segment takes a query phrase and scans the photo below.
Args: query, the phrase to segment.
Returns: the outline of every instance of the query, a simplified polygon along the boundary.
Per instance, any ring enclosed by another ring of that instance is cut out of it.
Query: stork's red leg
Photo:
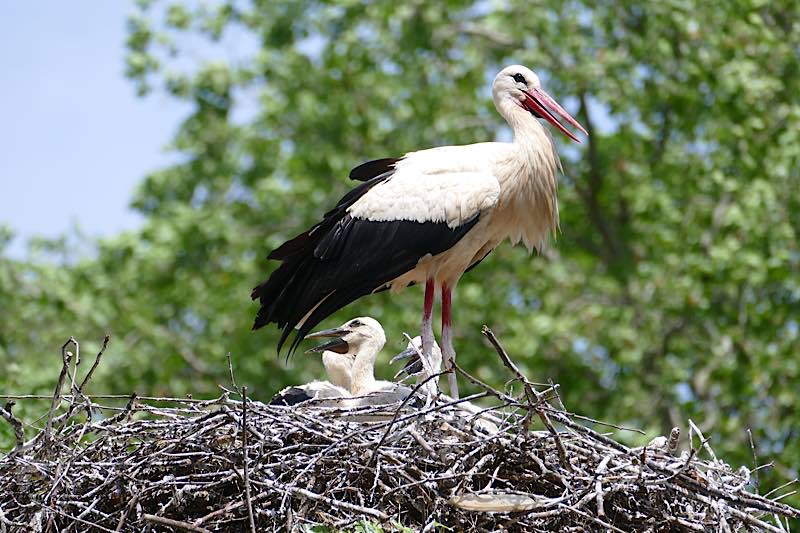
[[[421,331],[422,341],[422,348],[423,356],[430,360],[434,341],[434,334],[432,324],[432,314],[435,292],[435,288],[433,279],[428,279],[426,283],[425,291],[423,315]]]
[[[448,381],[451,397],[455,399],[459,399],[459,394],[456,374],[451,364],[455,361],[455,350],[453,346],[452,335],[452,290],[446,283],[442,283],[442,341],[443,369],[450,371],[448,374]]]

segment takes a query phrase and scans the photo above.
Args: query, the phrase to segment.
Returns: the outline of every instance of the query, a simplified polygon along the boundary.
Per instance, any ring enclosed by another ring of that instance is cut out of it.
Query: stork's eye
[[[352,320],[350,324],[351,327],[359,327],[363,325],[363,323],[359,320]]]
[[[521,83],[528,85],[525,78],[522,74],[518,73],[517,73],[512,76],[512,77],[516,82]]]

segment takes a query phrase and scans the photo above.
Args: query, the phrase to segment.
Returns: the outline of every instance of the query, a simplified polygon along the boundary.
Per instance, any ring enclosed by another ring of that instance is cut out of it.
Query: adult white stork
[[[489,142],[469,145],[440,147],[408,153],[404,157],[381,159],[362,164],[351,171],[350,178],[364,182],[346,194],[316,225],[271,252],[267,258],[283,262],[268,279],[252,290],[252,298],[261,300],[253,330],[272,322],[282,329],[278,351],[295,327],[299,331],[289,350],[293,352],[304,335],[327,316],[362,296],[388,288],[398,290],[410,284],[426,284],[422,324],[423,353],[429,356],[433,344],[432,309],[436,290],[442,293],[442,339],[445,368],[450,370],[455,354],[452,339],[452,292],[460,277],[507,237],[514,243],[523,242],[531,253],[533,248],[541,249],[558,226],[557,178],[560,162],[550,135],[537,119],[544,119],[570,138],[579,141],[558,119],[557,115],[586,135],[584,128],[541,88],[538,76],[526,67],[515,65],[504,68],[494,79],[492,91],[495,107],[513,129],[513,143]],[[448,375],[451,396],[458,397],[455,374]]]

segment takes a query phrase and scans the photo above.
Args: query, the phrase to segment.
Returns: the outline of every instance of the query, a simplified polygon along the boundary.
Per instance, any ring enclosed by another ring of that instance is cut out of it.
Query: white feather
[[[375,186],[348,209],[351,216],[372,221],[384,221],[445,222],[449,227],[454,228],[492,207],[497,202],[500,192],[500,185],[496,178],[489,173],[469,172],[449,172],[433,174],[424,173],[417,169],[402,166],[395,175],[386,181]]]

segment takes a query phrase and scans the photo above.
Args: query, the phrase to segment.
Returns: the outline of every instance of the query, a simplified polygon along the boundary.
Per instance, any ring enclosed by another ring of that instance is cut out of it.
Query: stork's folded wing
[[[489,173],[477,172],[448,172],[433,174],[419,173],[414,168],[407,170],[400,166],[392,177],[372,188],[348,208],[349,214],[354,218],[376,222],[397,221],[429,222],[438,223],[445,222],[449,228],[456,228],[495,205],[501,192],[498,180]]]

